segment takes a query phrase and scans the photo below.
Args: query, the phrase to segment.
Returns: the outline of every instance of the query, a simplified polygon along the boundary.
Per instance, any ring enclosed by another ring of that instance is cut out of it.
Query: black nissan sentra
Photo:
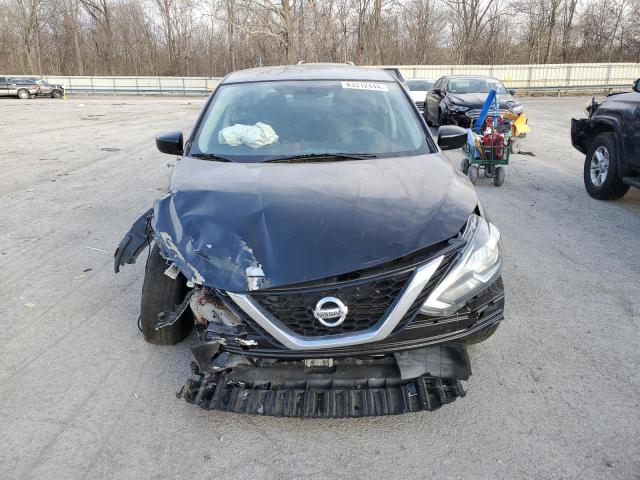
[[[204,408],[275,416],[338,417],[392,414],[435,409],[465,393],[461,382],[472,374],[465,345],[485,340],[494,333],[503,317],[504,299],[500,233],[488,218],[467,178],[454,168],[441,150],[459,148],[466,143],[466,131],[456,126],[442,126],[435,140],[407,92],[393,75],[381,70],[331,64],[310,64],[242,70],[226,76],[211,96],[186,142],[180,132],[166,132],[155,137],[159,151],[177,156],[168,193],[134,223],[115,253],[115,269],[132,262],[148,246],[139,325],[148,343],[177,344],[195,330],[193,373],[181,391],[183,398]]]

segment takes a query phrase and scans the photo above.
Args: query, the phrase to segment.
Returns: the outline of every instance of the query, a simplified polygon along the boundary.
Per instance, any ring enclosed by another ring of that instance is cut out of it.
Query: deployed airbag
[[[220,144],[227,144],[233,146],[238,146],[243,144],[255,149],[274,143],[278,140],[278,136],[270,125],[259,122],[254,125],[235,124],[235,125],[223,128],[218,135],[218,140]]]

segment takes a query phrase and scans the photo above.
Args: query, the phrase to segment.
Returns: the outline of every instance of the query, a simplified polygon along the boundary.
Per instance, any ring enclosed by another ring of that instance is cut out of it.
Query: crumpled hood
[[[457,94],[448,92],[447,96],[454,104],[468,107],[471,109],[481,109],[487,97],[488,93],[473,93]],[[506,108],[507,102],[513,102],[516,104],[520,104],[509,94],[500,94],[499,97],[500,108]]]
[[[156,239],[169,259],[173,261],[189,279],[213,288],[237,292],[280,286],[325,278],[375,266],[455,236],[478,204],[475,191],[465,177],[454,169],[442,153],[427,156],[319,163],[281,164],[224,163],[187,158],[179,160],[174,169],[170,193],[154,204],[153,227]]]

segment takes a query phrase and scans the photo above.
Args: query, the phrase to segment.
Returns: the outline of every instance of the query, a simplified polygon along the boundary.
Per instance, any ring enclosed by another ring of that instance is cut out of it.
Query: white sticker
[[[351,89],[368,90],[388,92],[388,88],[387,84],[383,83],[379,83],[356,81],[341,81],[342,88]]]

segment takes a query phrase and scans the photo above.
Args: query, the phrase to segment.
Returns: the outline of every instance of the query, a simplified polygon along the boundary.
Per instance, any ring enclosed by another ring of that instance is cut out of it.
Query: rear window
[[[261,162],[293,155],[316,155],[341,153],[375,155],[379,157],[393,157],[432,153],[426,131],[401,86],[391,82],[337,81],[313,80],[245,83],[223,85],[218,88],[195,135],[190,154],[218,155],[237,162]]]

